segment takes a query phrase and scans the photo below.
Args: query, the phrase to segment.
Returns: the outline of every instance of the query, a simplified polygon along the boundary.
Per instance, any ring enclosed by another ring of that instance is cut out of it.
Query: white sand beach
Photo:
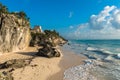
[[[62,56],[60,57],[53,58],[37,57],[33,58],[30,64],[31,65],[26,66],[22,68],[15,69],[12,73],[12,75],[14,78],[14,80],[63,80],[64,75],[64,71],[69,68],[74,66],[82,64],[83,63],[82,61],[86,58],[77,55],[73,53],[70,49],[64,47],[60,47],[61,53],[62,51]],[[37,51],[38,50],[34,47],[30,47],[25,50],[19,52],[9,53],[4,54],[0,56],[1,60],[0,58],[0,63],[2,63],[8,60],[17,59],[25,59],[32,58]]]

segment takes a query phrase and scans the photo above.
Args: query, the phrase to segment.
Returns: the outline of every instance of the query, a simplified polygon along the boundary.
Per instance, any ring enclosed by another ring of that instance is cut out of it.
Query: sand
[[[60,51],[61,50],[63,55],[61,60],[59,64],[59,66],[61,70],[57,73],[47,78],[49,79],[46,80],[65,80],[63,79],[64,77],[64,71],[69,68],[72,67],[82,64],[84,64],[84,62],[83,62],[86,58],[86,57],[82,55],[78,55],[73,52],[69,47],[70,46],[63,46],[65,47],[60,47]]]
[[[64,75],[64,71],[69,68],[74,66],[82,64],[84,59],[85,59],[85,57],[76,55],[68,48],[66,47],[61,47],[62,55],[61,57],[53,58],[37,57],[33,58],[29,66],[25,66],[24,68],[15,69],[12,73],[12,75],[14,78],[14,80],[63,80]],[[37,51],[38,50],[34,47],[30,47],[25,50],[17,52],[11,53],[7,53],[0,56],[0,63],[4,62],[8,60],[15,59],[25,59],[32,58]]]

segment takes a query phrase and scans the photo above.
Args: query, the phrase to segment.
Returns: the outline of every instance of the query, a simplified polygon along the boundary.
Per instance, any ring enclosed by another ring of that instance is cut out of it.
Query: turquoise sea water
[[[84,60],[85,64],[83,65],[79,65],[75,67],[69,68],[69,69],[65,71],[65,78],[63,79],[68,80],[120,80],[120,40],[71,40],[68,42],[68,46],[70,46],[70,47],[75,53],[87,56],[88,58],[85,62]]]
[[[120,40],[73,40],[69,41],[69,43],[70,44],[72,49],[77,53],[82,53],[95,58],[103,58],[101,57],[105,58],[109,56],[107,55],[111,56],[109,55],[113,56],[113,58],[119,59],[120,57]]]

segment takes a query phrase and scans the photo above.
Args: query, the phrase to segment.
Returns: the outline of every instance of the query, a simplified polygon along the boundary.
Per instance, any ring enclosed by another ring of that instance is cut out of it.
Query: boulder
[[[30,64],[30,60],[22,59],[12,59],[14,60],[9,60],[1,64],[0,65],[0,69],[15,68],[21,68],[26,66]]]
[[[58,49],[47,44],[46,46],[43,46],[43,48],[39,49],[37,54],[35,55],[39,56],[48,57],[48,58],[55,57],[60,57],[60,53],[61,54],[59,49],[58,51]]]
[[[0,80],[14,80],[11,73],[10,72],[2,71],[4,72],[0,72]]]

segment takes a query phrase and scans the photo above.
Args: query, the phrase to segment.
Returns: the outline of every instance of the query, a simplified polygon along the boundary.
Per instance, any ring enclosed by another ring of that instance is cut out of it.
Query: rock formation
[[[31,36],[30,38],[30,30],[29,30],[30,28],[29,21],[28,21],[24,19],[19,16],[19,18],[17,15],[8,13],[7,14],[5,13],[0,13],[0,51],[1,53],[8,52],[16,51],[24,49],[27,47],[28,47],[30,40]]]
[[[36,27],[35,25],[33,29],[31,29],[32,34],[33,33],[42,33],[43,31],[42,32],[42,27],[37,25]]]
[[[48,57],[48,58],[55,57],[60,57],[61,53],[59,52],[61,51],[56,48],[51,46],[52,45],[47,44],[42,47],[44,48],[39,49],[38,53],[35,55],[39,56]]]
[[[53,31],[49,30],[45,30],[44,32],[42,31],[41,26],[35,26],[34,29],[30,29],[30,26],[29,19],[25,13],[23,11],[19,12],[9,12],[7,8],[3,5],[0,2],[0,53],[10,52],[14,52],[25,49],[27,46],[28,48],[28,46],[30,42],[30,46],[43,46],[43,48],[41,49],[39,49],[39,51],[37,55],[43,55],[47,57],[54,57],[52,56],[59,57],[60,55],[60,51],[53,47],[56,47],[58,45],[62,45],[67,42],[64,38],[59,35],[59,33],[57,33],[54,29]]]
[[[12,68],[10,69],[20,68],[24,67],[30,64],[31,59],[12,59],[14,60],[9,60],[1,64],[0,65],[0,69],[5,69]]]
[[[55,31],[45,30],[44,32],[40,33],[35,32],[31,32],[32,38],[31,42],[30,43],[31,46],[39,46],[37,47],[42,46],[43,48],[38,49],[38,53],[35,55],[40,56],[42,56],[50,58],[53,57],[60,57],[60,51],[56,48],[54,48],[58,45],[62,45],[66,43],[68,41],[66,40],[59,35],[59,33],[58,33],[54,30]]]
[[[36,31],[35,33],[35,29],[33,33],[33,30],[31,30],[31,33],[32,39],[30,43],[31,46],[37,46],[35,45],[40,46],[41,46],[47,43],[49,43],[53,46],[66,44],[65,43],[68,41],[66,40],[62,37],[58,34],[60,33],[58,33],[54,30],[55,31],[47,30],[43,31],[45,32],[38,32]]]
[[[13,75],[12,77],[12,72],[16,69],[20,68],[24,68],[24,67],[29,65],[31,61],[31,59],[11,59],[13,60],[9,60],[3,63],[0,63],[0,71],[1,69],[0,74],[0,80],[14,80]],[[37,66],[35,65],[30,65],[33,66]],[[1,70],[5,69],[4,70],[4,71]]]
[[[0,80],[14,80],[14,78],[13,78],[11,73],[10,72],[2,71],[4,72],[0,72]]]

